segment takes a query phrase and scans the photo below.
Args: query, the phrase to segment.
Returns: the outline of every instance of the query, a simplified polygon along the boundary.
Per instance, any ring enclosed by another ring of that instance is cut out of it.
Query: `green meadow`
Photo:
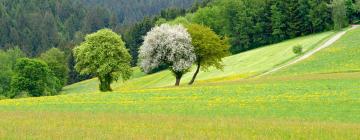
[[[251,77],[262,73],[297,57],[292,51],[292,47],[298,45],[302,45],[305,52],[310,50],[320,45],[329,38],[335,34],[335,32],[327,32],[298,38],[269,46],[265,46],[260,48],[236,55],[227,57],[223,59],[224,69],[222,70],[211,69],[205,72],[200,72],[197,79],[197,82],[204,83],[218,81],[225,81]],[[120,81],[112,85],[115,90],[125,90],[143,88],[149,88],[169,86],[173,85],[175,80],[170,71],[165,71],[150,75],[146,75],[137,68],[134,68],[134,73],[131,80],[124,82]],[[65,87],[63,93],[65,94],[98,92],[98,83],[97,79],[89,80]],[[182,80],[183,84],[187,84],[190,80],[193,74],[193,71],[185,74]]]
[[[207,72],[201,72],[197,84],[193,86],[170,87],[174,80],[170,73],[166,71],[150,75],[145,75],[138,69],[134,67],[134,75],[132,79],[126,82],[118,82],[113,85],[114,92],[101,93],[97,91],[97,79],[85,81],[66,87],[62,95],[49,97],[28,98],[12,100],[0,100],[0,139],[211,139],[304,139],[320,139],[324,140],[333,139],[360,139],[360,54],[360,27],[348,32],[334,44],[303,61],[264,77],[254,77],[260,74],[282,64],[299,57],[292,53],[292,47],[296,45],[302,45],[306,51],[316,48],[333,36],[336,32],[327,32],[294,39],[225,58],[224,63],[225,67],[223,71],[211,69]],[[184,85],[191,78],[191,72],[182,81]]]
[[[302,62],[276,73],[275,75],[287,75],[285,76],[292,75],[312,74],[319,73],[339,73],[356,72],[360,71],[360,57],[359,55],[360,51],[359,46],[360,48],[360,40],[359,42],[360,30],[356,29],[350,31],[346,34],[341,39],[336,42],[330,47],[323,50],[319,52],[314,56],[307,59]]]

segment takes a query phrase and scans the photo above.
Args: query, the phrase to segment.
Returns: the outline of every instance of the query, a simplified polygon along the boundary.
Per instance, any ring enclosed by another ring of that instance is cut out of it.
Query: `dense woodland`
[[[10,48],[18,45],[28,56],[36,56],[50,48],[54,47],[63,48],[70,47],[84,39],[84,35],[98,30],[104,28],[110,28],[119,32],[123,29],[125,24],[131,24],[138,20],[139,20],[146,16],[152,16],[159,13],[163,9],[170,7],[176,7],[181,8],[190,7],[193,1],[194,0],[143,0],[135,2],[126,0],[105,0],[107,1],[91,0],[76,1],[70,0],[49,0],[45,1],[33,0],[2,0],[0,3],[0,24],[2,28],[0,31],[0,48]]]
[[[206,25],[212,28],[217,33],[221,35],[230,37],[232,46],[231,51],[233,53],[237,53],[265,45],[300,36],[334,29],[334,15],[340,13],[342,7],[334,5],[335,1],[339,1],[345,12],[341,15],[336,15],[343,17],[340,21],[345,22],[343,26],[344,27],[351,23],[358,22],[360,18],[359,7],[359,0],[334,0],[334,2],[327,0],[223,0],[219,1],[216,1],[209,6],[200,10],[193,14],[189,14],[185,17],[188,21]]]
[[[30,89],[35,91],[33,96],[54,95],[65,85],[95,76],[90,74],[81,76],[75,69],[76,62],[71,50],[83,41],[86,35],[104,28],[108,28],[121,35],[132,58],[131,65],[135,67],[138,63],[139,48],[144,43],[144,37],[154,26],[166,23],[179,24],[196,23],[210,28],[223,39],[228,40],[231,45],[230,51],[234,54],[262,46],[305,35],[334,29],[338,30],[354,23],[358,23],[360,19],[360,0],[170,0],[139,0],[135,2],[126,0],[109,0],[105,1],[93,0],[74,1],[70,0],[49,0],[45,1],[31,0],[1,0],[0,5],[0,51],[1,71],[1,81],[0,94],[14,97],[13,93],[17,90]],[[32,82],[26,83],[21,83],[22,79],[37,79],[37,82],[43,82],[41,89],[36,89]],[[29,77],[29,71],[40,73],[37,77]],[[41,95],[37,95],[36,90],[47,91]],[[154,68],[152,72],[162,70],[161,64],[158,68]],[[21,70],[28,64],[30,69],[26,71]],[[16,59],[21,59],[21,63],[17,63]],[[27,59],[23,57],[36,58],[36,59]],[[57,80],[50,80],[43,77]]]
[[[28,56],[32,57],[36,56],[52,47],[64,48],[73,42],[82,39],[82,35],[106,27],[110,27],[110,23],[109,11],[101,7],[89,8],[84,7],[81,3],[70,0],[64,0],[60,1],[54,0],[45,1],[31,0],[4,0],[0,2],[1,19],[0,23],[2,28],[0,32],[0,46],[5,49],[17,46],[21,48]]]
[[[145,17],[150,17],[156,14],[157,14],[163,9],[170,7],[176,7],[181,9],[185,9],[189,7],[193,4],[194,0],[135,0],[137,1],[131,0],[80,0],[82,1],[86,4],[90,6],[95,5],[100,5],[117,14],[118,19],[121,23],[126,24],[132,24],[144,18]]]

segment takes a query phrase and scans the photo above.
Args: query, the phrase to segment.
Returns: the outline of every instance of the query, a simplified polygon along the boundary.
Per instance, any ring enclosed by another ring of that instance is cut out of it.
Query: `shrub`
[[[17,59],[25,57],[25,55],[19,48],[15,47],[16,48],[7,49],[9,50],[5,51],[0,50],[0,96],[3,96],[9,98],[11,95],[10,91],[11,89],[11,81],[12,77],[14,74],[13,70]]]
[[[51,70],[49,68],[45,62],[39,60],[24,58],[18,60],[16,64],[14,69],[15,75],[13,76],[11,81],[12,93],[11,97],[14,97],[23,96],[23,93],[28,93],[29,96],[40,97],[38,96],[43,96],[56,95],[58,87],[61,86],[59,81],[55,76]]]
[[[40,59],[47,63],[47,64],[54,74],[59,80],[61,86],[56,90],[60,91],[62,88],[62,87],[66,85],[69,71],[66,57],[65,53],[60,50],[61,49],[55,48],[53,48],[49,50],[42,54],[41,53]]]
[[[303,53],[303,47],[300,45],[296,45],[298,46],[294,46],[293,49],[293,53],[299,55]]]

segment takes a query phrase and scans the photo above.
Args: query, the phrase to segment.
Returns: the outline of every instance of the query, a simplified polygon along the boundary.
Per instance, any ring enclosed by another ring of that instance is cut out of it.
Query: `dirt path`
[[[356,28],[360,26],[360,25],[353,25],[352,28],[348,29],[349,30],[342,31],[338,33],[333,37],[327,41],[322,45],[319,47],[315,48],[315,49],[308,52],[302,56],[296,59],[291,61],[288,63],[273,69],[262,74],[256,77],[260,77],[265,76],[280,70],[289,66],[295,64],[308,58],[321,50],[330,46],[342,37],[348,31]]]

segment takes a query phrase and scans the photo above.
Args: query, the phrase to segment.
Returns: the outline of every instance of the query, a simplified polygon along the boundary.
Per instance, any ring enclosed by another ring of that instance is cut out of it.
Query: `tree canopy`
[[[53,48],[49,50],[42,54],[41,53],[40,59],[47,63],[47,64],[51,70],[52,70],[55,75],[60,81],[61,87],[65,86],[66,85],[69,71],[68,67],[67,60],[66,56],[64,52],[57,48]],[[59,92],[62,89],[58,89]]]
[[[332,30],[334,26],[332,12],[331,1],[329,0],[266,0],[216,0],[209,6],[200,9],[196,12],[185,16],[189,21],[208,26],[221,36],[228,36],[231,44],[231,53],[238,53],[259,47],[265,45],[279,42],[288,39],[308,34]],[[345,16],[342,13],[342,19],[338,19],[343,22],[347,18],[351,18],[351,21],[355,21],[360,19],[359,14],[353,10],[355,6],[355,0],[341,0],[345,2],[345,8],[348,9]]]
[[[339,30],[349,25],[349,20],[347,16],[346,1],[344,0],[333,0],[332,3],[332,9],[333,9],[332,13],[334,25],[334,29],[337,30]]]
[[[180,83],[181,78],[184,73],[186,73],[195,61],[196,60],[196,56],[194,52],[194,48],[191,43],[191,37],[185,28],[181,25],[174,25],[172,26],[168,24],[162,24],[164,25],[154,27],[150,32],[148,32],[144,39],[144,42],[139,51],[139,62],[140,66],[145,72],[149,72],[153,69],[165,64],[169,66],[171,71],[175,75],[176,79],[175,85],[178,86]]]
[[[22,58],[17,60],[14,70],[15,74],[12,79],[11,83],[12,89],[12,93],[11,97],[19,96],[23,96],[24,94],[27,96],[32,96],[36,97],[43,96],[55,95],[58,93],[57,90],[61,85],[59,84],[59,80],[57,79],[53,73],[49,68],[45,62],[38,60],[26,58]]]
[[[223,58],[229,55],[229,46],[226,39],[222,39],[214,32],[209,28],[207,27],[202,26],[198,24],[188,24],[190,25],[186,25],[187,30],[189,33],[192,39],[192,44],[194,47],[196,56],[196,60],[195,64],[197,65],[197,69],[192,79],[189,84],[193,84],[200,69],[200,66],[203,70],[207,70],[210,67],[214,67],[218,69],[222,69],[224,67],[221,63]]]
[[[17,59],[19,59],[25,57],[25,54],[18,48],[13,48],[6,51],[4,51],[0,50],[0,98],[4,98],[4,97],[8,98],[12,95],[11,92],[11,81],[12,77],[15,73],[14,70]]]
[[[147,16],[152,17],[158,14],[163,14],[167,16],[178,16],[172,12],[160,12],[167,8],[174,7],[170,10],[183,10],[192,6],[193,0],[140,0],[136,2],[125,0],[48,0],[44,1],[34,0],[2,0],[0,3],[0,26],[3,28],[0,31],[0,48],[10,48],[18,45],[26,54],[32,57],[37,56],[49,49],[53,47],[62,48],[72,47],[74,43],[80,43],[83,39],[84,35],[98,30],[104,28],[110,28],[118,32],[124,32],[127,26],[133,24]]]
[[[130,78],[132,71],[130,64],[131,60],[131,57],[126,48],[124,43],[119,35],[113,32],[109,29],[103,29],[91,34],[90,34],[85,37],[85,41],[78,46],[74,48],[74,54],[76,62],[75,69],[82,74],[92,74],[96,75],[99,79],[100,83],[100,91],[112,91],[110,86],[113,81],[117,81],[121,77],[123,81]]]

